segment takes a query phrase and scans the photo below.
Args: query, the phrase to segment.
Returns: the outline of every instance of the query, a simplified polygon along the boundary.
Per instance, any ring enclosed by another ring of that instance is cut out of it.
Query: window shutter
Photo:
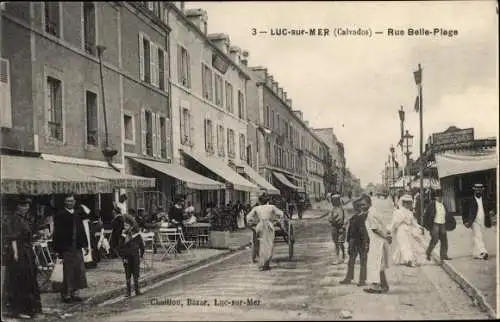
[[[193,115],[190,110],[189,113],[189,144],[192,146],[194,143],[194,130],[195,132],[194,126],[194,122]]]
[[[171,132],[170,130],[172,125],[170,116],[166,120],[165,129],[166,133],[165,138],[166,136],[166,155],[169,160],[171,157],[172,143],[172,139]]]
[[[184,144],[185,142],[184,136],[185,134],[184,127],[185,129],[185,119],[184,110],[181,105],[179,108],[180,112],[180,118],[179,116],[180,122],[180,140],[181,144]]]
[[[12,111],[11,98],[10,77],[9,60],[0,58],[0,126],[10,128],[12,127]]]
[[[227,131],[227,150],[229,157],[231,154],[230,139],[230,130],[229,128],[225,131]]]
[[[143,34],[141,33],[139,33],[139,65],[140,79],[143,80],[144,80],[144,51]]]
[[[141,138],[142,154],[144,154],[145,155],[147,151],[146,146],[146,112],[144,108],[141,108],[141,121],[140,125],[141,129]]]
[[[191,81],[190,64],[190,57],[189,52],[186,51],[186,55],[185,64],[186,64],[185,69],[187,77],[187,87],[190,88],[191,88]]]
[[[209,149],[209,140],[208,135],[209,137],[208,128],[208,119],[205,119],[204,124],[204,128],[205,144],[205,149],[208,153]]]
[[[157,87],[159,86],[159,67],[158,58],[159,60],[158,53],[158,46],[150,41],[150,59],[151,79],[151,84]]]
[[[205,66],[202,62],[201,64],[201,68],[202,84],[202,96],[205,100],[207,98],[206,95],[207,80],[206,77]]]
[[[185,85],[183,82],[183,66],[182,51],[182,47],[179,45],[177,45],[177,67],[178,81],[181,85]]]
[[[167,52],[165,50],[161,49],[161,50],[163,54],[163,68],[164,86],[164,90],[167,91],[168,91],[168,84],[169,80],[168,73],[168,69],[170,65],[169,56],[167,56]]]
[[[158,122],[157,115],[156,113],[152,113],[152,142],[153,156],[156,157],[158,156],[158,152],[157,139],[158,139],[157,134]]]

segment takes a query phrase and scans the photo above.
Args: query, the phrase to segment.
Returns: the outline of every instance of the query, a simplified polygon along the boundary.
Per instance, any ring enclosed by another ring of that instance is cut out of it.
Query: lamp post
[[[392,184],[393,192],[394,194],[395,186],[395,158],[394,154],[395,152],[395,148],[391,145],[390,149],[392,162]]]
[[[407,165],[409,163],[410,155],[413,153],[409,150],[411,150],[413,142],[413,135],[410,134],[408,130],[406,130],[404,137],[403,135],[404,143],[405,153],[404,153],[406,157],[406,163]]]
[[[398,110],[398,114],[400,119],[400,124],[401,128],[400,139],[399,144],[401,148],[401,153],[403,156],[404,152],[403,144],[404,138],[404,130],[405,112],[402,105],[400,110]],[[403,186],[406,191],[405,178],[406,180],[405,168],[404,166],[403,169]]]

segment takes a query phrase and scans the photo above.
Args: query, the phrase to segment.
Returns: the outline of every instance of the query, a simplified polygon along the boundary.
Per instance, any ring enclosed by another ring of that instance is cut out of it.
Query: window
[[[0,58],[0,127],[12,128],[12,107],[11,96],[10,79],[10,75],[9,60]]]
[[[63,112],[62,101],[62,85],[61,81],[51,77],[47,77],[48,111],[48,122],[49,138],[54,139],[59,141],[63,141],[63,127],[62,116]]]
[[[252,150],[252,146],[250,145],[249,144],[246,148],[246,158],[247,156],[246,160],[248,165],[253,166],[253,161]]]
[[[244,134],[240,134],[239,137],[239,146],[240,158],[241,160],[245,160],[246,158],[246,154],[245,156],[246,151],[245,144],[245,136]]]
[[[224,128],[222,125],[218,125],[217,136],[218,155],[221,156],[225,156],[225,152],[224,135]]]
[[[223,83],[221,75],[215,74],[215,104],[220,107],[223,107]]]
[[[185,87],[190,88],[191,88],[190,67],[190,59],[189,54],[186,49],[179,45],[178,46],[177,56],[178,70],[178,79],[179,83]]]
[[[233,89],[232,85],[228,82],[226,82],[226,110],[231,113],[234,113],[233,98]]]
[[[149,40],[142,34],[140,34],[139,39],[140,37],[139,43],[140,41],[140,79],[146,82],[149,83],[151,82],[151,44]]]
[[[240,119],[244,119],[245,118],[244,109],[244,98],[242,93],[239,89],[238,94],[238,115]]]
[[[269,127],[269,106],[266,106],[264,110],[264,123],[266,127]],[[273,112],[274,114],[274,111]]]
[[[227,139],[228,155],[230,158],[234,158],[235,156],[235,139],[234,130],[230,129],[227,129]]]
[[[159,48],[158,49],[158,59],[159,79],[159,87],[161,90],[165,90],[165,54],[163,49]]]
[[[277,120],[276,124],[277,128],[277,132],[280,136],[281,132],[281,127],[280,116],[281,115],[277,114]]]
[[[131,115],[124,114],[123,118],[124,128],[124,134],[125,142],[134,144],[135,142],[135,126],[134,117]]]
[[[213,100],[213,91],[212,74],[212,70],[206,65],[202,63],[202,84],[203,98],[208,100],[211,101]]]
[[[167,132],[166,134],[167,129],[166,118],[164,117],[160,117],[159,135],[156,135],[159,137],[160,141],[160,157],[164,159],[168,158],[167,157]]]
[[[83,6],[84,38],[84,46],[85,52],[95,56],[96,53],[96,26],[95,13],[96,15],[95,7],[93,2],[83,2]]]
[[[271,146],[269,141],[266,141],[265,150],[266,160],[267,164],[270,164],[271,162]]]
[[[192,124],[191,115],[189,109],[185,108],[182,109],[181,118],[181,144],[188,145],[192,144],[191,143],[191,128]]]
[[[86,106],[87,124],[86,128],[87,144],[93,146],[98,146],[98,111],[97,98],[97,94],[90,91],[86,91]]]
[[[271,122],[271,128],[274,129],[274,125],[275,121],[274,123],[275,116],[275,112],[273,109],[272,113]]]
[[[60,5],[59,2],[45,2],[45,31],[50,34],[55,36],[58,37],[60,36],[60,13],[59,9]]]
[[[146,110],[145,114],[145,118],[146,142],[146,154],[150,156],[153,156],[153,116],[151,112]]]
[[[210,119],[206,119],[205,122],[205,150],[210,153],[213,153],[214,151],[213,140],[213,124],[211,120]]]

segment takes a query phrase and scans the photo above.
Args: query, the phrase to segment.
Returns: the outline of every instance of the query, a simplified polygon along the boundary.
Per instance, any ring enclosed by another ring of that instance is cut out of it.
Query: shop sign
[[[432,137],[433,141],[432,144],[434,149],[437,150],[455,149],[457,148],[466,147],[473,143],[474,139],[474,128],[469,128],[467,129],[463,129],[450,132],[434,133]]]
[[[220,72],[220,73],[225,74],[229,66],[229,62],[223,57],[221,55],[217,54],[214,53],[212,57],[212,66]]]

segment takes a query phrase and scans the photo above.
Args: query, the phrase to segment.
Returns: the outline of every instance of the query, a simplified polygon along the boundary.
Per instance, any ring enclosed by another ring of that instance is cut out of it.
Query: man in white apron
[[[466,227],[472,229],[472,239],[473,243],[472,252],[472,256],[476,259],[481,259],[488,260],[488,252],[484,244],[483,235],[486,228],[491,228],[491,219],[489,215],[487,215],[484,207],[482,195],[485,187],[481,184],[475,184],[473,187],[473,200],[467,214],[466,212],[463,217],[463,222]]]

